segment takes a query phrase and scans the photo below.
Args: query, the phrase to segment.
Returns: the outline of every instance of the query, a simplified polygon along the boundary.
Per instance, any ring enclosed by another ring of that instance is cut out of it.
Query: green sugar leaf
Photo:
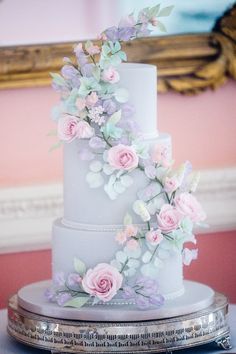
[[[170,15],[174,7],[174,5],[170,6],[169,6],[162,9],[157,16],[158,17],[166,17]]]
[[[86,267],[83,261],[82,261],[78,258],[75,257],[74,260],[74,268],[78,274],[79,273],[80,275],[84,275],[86,271]]]
[[[85,304],[86,304],[89,299],[89,296],[79,296],[81,297],[77,297],[70,300],[66,302],[63,306],[66,307],[71,307],[80,308]]]

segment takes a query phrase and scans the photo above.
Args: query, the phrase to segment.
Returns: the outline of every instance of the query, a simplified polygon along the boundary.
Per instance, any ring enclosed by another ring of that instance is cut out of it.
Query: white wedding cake
[[[96,45],[89,41],[85,45],[79,44],[75,49],[77,64],[65,57],[61,75],[53,73],[53,84],[55,89],[61,93],[61,104],[54,109],[54,116],[58,123],[58,137],[64,144],[64,216],[53,223],[52,258],[53,287],[47,290],[46,295],[49,300],[65,307],[85,307],[89,309],[95,306],[132,306],[136,309],[158,308],[184,294],[183,275],[183,263],[187,265],[197,256],[197,250],[182,247],[185,242],[196,243],[192,230],[194,224],[203,221],[205,215],[200,205],[192,193],[196,188],[198,176],[192,173],[190,163],[186,162],[180,168],[172,170],[171,136],[157,130],[157,71],[155,66],[136,63],[121,63],[127,59],[119,43],[148,33],[148,25],[156,25],[155,18],[159,9],[155,8],[141,10],[136,21],[132,14],[121,21],[118,27],[112,27],[102,33],[100,44]]]

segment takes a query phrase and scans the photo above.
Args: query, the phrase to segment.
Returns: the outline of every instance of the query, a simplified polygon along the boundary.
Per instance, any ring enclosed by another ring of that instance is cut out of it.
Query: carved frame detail
[[[127,52],[129,61],[136,61],[158,65],[158,91],[163,93],[171,90],[182,93],[189,94],[196,94],[208,88],[215,89],[222,85],[230,78],[236,79],[236,4],[232,9],[226,12],[217,22],[212,32],[208,33],[145,38],[132,41],[124,44],[124,48]],[[26,87],[45,86],[49,85],[51,80],[48,72],[55,72],[59,71],[62,64],[62,57],[71,55],[72,48],[75,43],[70,43],[57,44],[5,47],[0,48],[0,89],[19,88]]]

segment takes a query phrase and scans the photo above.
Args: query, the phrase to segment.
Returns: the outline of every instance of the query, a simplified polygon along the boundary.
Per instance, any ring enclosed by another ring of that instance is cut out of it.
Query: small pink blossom
[[[91,138],[94,134],[94,129],[86,122],[82,120],[83,121],[79,121],[77,125],[77,137],[83,139],[87,139]]]
[[[125,232],[126,236],[128,237],[132,237],[136,236],[138,232],[138,228],[135,226],[131,224],[129,225],[127,225],[124,232]]]
[[[153,147],[151,151],[151,158],[153,162],[161,165],[164,167],[169,167],[171,163],[170,159],[169,158],[169,150],[168,146],[159,143],[154,146]]]
[[[191,194],[187,192],[186,192],[179,194],[174,200],[174,202],[175,206],[179,213],[180,213],[185,216],[187,216],[194,222],[198,222],[203,221],[206,217],[206,215],[200,204],[195,197]]]
[[[157,221],[159,228],[164,232],[168,232],[166,233],[176,230],[179,226],[179,222],[180,224],[181,218],[180,213],[172,206],[168,204],[164,204],[161,208],[161,209],[158,215],[157,216]]]
[[[93,55],[101,53],[100,52],[100,50],[99,46],[91,44],[91,45],[86,48],[87,51],[89,55],[93,56]]]
[[[193,249],[191,250],[187,248],[184,248],[182,253],[182,257],[184,265],[188,265],[187,266],[191,264],[192,260],[196,260],[198,256],[198,251],[197,249]]]
[[[78,126],[78,122],[76,117],[70,116],[62,116],[58,121],[57,131],[58,137],[61,140],[68,142],[72,142],[77,136]]]
[[[126,242],[127,238],[127,236],[125,232],[123,231],[121,231],[117,233],[115,239],[118,243],[122,245],[123,244]]]
[[[107,37],[105,33],[101,33],[101,34],[97,36],[98,41],[99,40],[106,41],[107,39]]]
[[[96,92],[92,92],[87,96],[86,100],[86,104],[88,107],[92,107],[97,103],[98,99],[97,93]]]
[[[134,251],[138,249],[139,248],[139,244],[137,240],[133,239],[132,239],[128,241],[126,245],[129,250]]]
[[[105,263],[101,263],[96,266],[92,269],[89,269],[86,273],[82,281],[82,285],[84,290],[89,294],[96,297],[101,300],[105,302],[109,301],[116,295],[122,284],[123,278],[120,272],[114,267],[110,265]]]
[[[158,21],[156,17],[152,17],[150,20],[150,22],[152,25],[153,26],[157,26],[158,25]]]
[[[110,68],[105,69],[102,74],[102,80],[106,82],[112,83],[113,84],[117,83],[120,79],[120,75],[119,75],[118,71],[117,71],[112,67],[108,67]]]
[[[85,98],[83,98],[79,97],[76,101],[76,106],[78,107],[79,111],[81,111],[85,108],[86,104],[86,102]]]
[[[118,145],[111,147],[108,151],[108,161],[110,165],[116,169],[127,170],[133,169],[137,167],[139,159],[137,154],[133,147],[127,145],[119,144]]]
[[[164,185],[164,189],[167,193],[171,193],[175,191],[176,191],[179,186],[179,181],[177,177],[173,176],[174,177],[166,177],[165,180]]]
[[[151,230],[146,233],[146,238],[147,242],[154,246],[158,245],[159,244],[160,244],[163,239],[163,236],[160,229],[156,229],[158,230]]]

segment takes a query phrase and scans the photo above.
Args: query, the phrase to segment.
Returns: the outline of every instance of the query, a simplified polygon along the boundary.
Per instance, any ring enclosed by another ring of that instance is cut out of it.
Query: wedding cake
[[[123,63],[127,58],[121,47],[121,42],[149,34],[149,25],[158,26],[162,11],[158,6],[141,10],[136,20],[132,14],[121,20],[118,27],[111,27],[102,33],[99,44],[95,44],[88,40],[85,45],[79,44],[75,48],[76,63],[68,58],[64,58],[65,63],[60,74],[53,74],[53,86],[61,95],[60,104],[53,109],[54,118],[57,122],[57,134],[64,147],[64,216],[54,222],[52,236],[52,262],[53,286],[46,291],[47,298],[63,307],[88,308],[114,306],[123,308],[127,306],[142,310],[164,307],[165,301],[173,301],[184,294],[183,271],[183,264],[189,265],[191,261],[197,257],[197,250],[192,248],[184,248],[184,243],[195,244],[196,240],[193,234],[193,225],[204,220],[205,214],[194,195],[199,176],[191,171],[191,164],[187,161],[177,169],[173,169],[171,141],[170,135],[159,132],[157,128],[157,66],[137,63]]]

